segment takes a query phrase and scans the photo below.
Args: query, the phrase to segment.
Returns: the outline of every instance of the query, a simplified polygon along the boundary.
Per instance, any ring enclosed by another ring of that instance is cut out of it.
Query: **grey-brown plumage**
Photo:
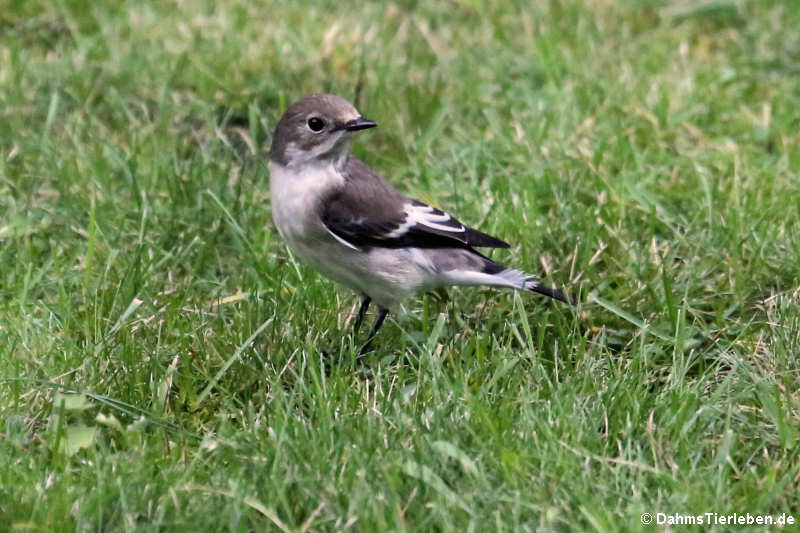
[[[510,269],[478,252],[475,247],[508,248],[504,241],[465,225],[444,211],[405,196],[348,151],[354,132],[376,126],[375,122],[362,117],[348,101],[336,95],[322,94],[306,97],[289,107],[276,126],[270,153],[270,183],[274,221],[292,251],[327,276],[361,293],[365,299],[359,312],[358,326],[370,302],[375,300],[381,311],[370,335],[371,340],[389,310],[414,293],[450,285],[494,285],[535,292],[566,302],[566,298],[561,291],[543,286],[522,271]]]
[[[306,128],[308,119],[311,115],[318,117],[328,117],[325,133],[343,132],[349,127],[351,132],[377,125],[371,121],[367,121],[360,124],[351,123],[348,127],[348,123],[361,117],[353,106],[345,99],[337,95],[329,94],[318,94],[300,100],[288,108],[277,124],[270,151],[270,159],[283,165],[287,165],[290,161],[291,153],[287,153],[287,146],[292,144],[290,152],[310,152],[319,145],[321,135]],[[336,149],[320,154],[318,159],[323,161],[328,157],[332,157],[340,153]]]
[[[509,248],[508,243],[465,225],[436,208],[430,208],[430,214],[441,219],[437,225],[445,229],[422,224],[414,224],[395,237],[388,237],[408,221],[406,206],[429,208],[426,204],[403,195],[374,172],[370,167],[354,156],[348,155],[341,172],[346,179],[344,187],[332,193],[323,203],[322,220],[329,229],[344,239],[356,245],[380,246],[390,248],[404,247],[437,248],[459,248],[482,247]]]

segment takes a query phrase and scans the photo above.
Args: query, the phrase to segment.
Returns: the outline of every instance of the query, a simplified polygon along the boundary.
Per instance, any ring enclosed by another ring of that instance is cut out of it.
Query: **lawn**
[[[0,531],[742,531],[706,513],[758,515],[800,521],[800,60],[800,1],[554,1],[332,2],[7,0],[0,11]],[[359,300],[290,256],[272,223],[266,153],[276,120],[291,101],[320,90],[343,94],[380,127],[361,134],[353,150],[401,189],[513,244],[492,257],[537,274],[581,300],[575,309],[534,295],[491,289],[456,289],[418,297],[389,319],[364,362],[356,361],[361,336],[350,334]],[[676,514],[714,520],[702,527],[657,525]]]

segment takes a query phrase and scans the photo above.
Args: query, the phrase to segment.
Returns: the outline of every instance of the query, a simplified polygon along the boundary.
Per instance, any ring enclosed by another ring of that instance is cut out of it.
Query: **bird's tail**
[[[538,293],[569,304],[572,303],[563,292],[555,288],[545,286],[537,281],[535,276],[516,269],[510,269],[472,249],[458,253],[448,249],[445,254],[436,255],[440,250],[430,250],[429,254],[434,263],[442,265],[449,261],[449,268],[439,270],[448,283],[459,285],[486,285],[504,287]]]
[[[543,285],[535,280],[536,276],[519,270],[506,268],[497,263],[493,262],[493,267],[499,267],[501,268],[490,275],[506,283],[496,283],[518,289],[541,294],[568,304],[572,303],[561,290]]]

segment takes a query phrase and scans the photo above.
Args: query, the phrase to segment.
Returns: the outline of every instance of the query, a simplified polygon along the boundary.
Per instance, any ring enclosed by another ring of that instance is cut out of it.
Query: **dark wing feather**
[[[343,170],[346,180],[344,188],[334,194],[324,202],[322,218],[325,225],[334,235],[356,247],[369,246],[390,248],[407,247],[434,248],[509,247],[507,243],[490,235],[466,226],[445,212],[404,196],[357,158],[350,155]]]

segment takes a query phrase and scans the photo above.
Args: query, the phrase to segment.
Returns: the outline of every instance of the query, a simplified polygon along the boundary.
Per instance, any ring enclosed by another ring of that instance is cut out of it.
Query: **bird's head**
[[[304,98],[291,105],[282,116],[276,127],[273,137],[270,153],[271,160],[285,166],[296,166],[315,163],[339,162],[347,152],[354,132],[377,126],[375,122],[361,116],[352,104],[342,97],[331,94],[315,94]]]

